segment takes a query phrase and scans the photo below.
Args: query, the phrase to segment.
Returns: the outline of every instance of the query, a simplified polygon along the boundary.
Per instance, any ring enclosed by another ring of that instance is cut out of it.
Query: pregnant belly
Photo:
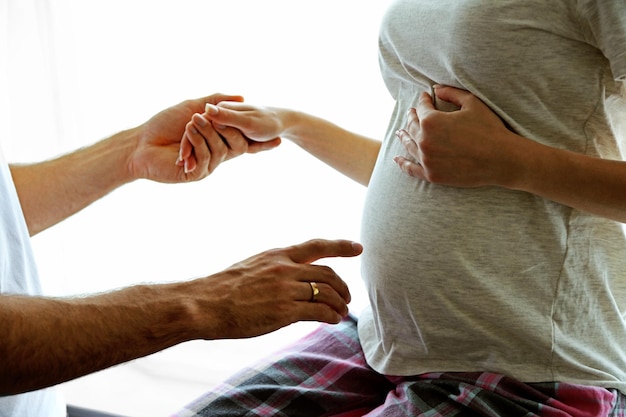
[[[521,334],[537,334],[535,327],[549,325],[551,303],[563,255],[563,247],[558,228],[545,212],[541,213],[544,203],[527,194],[492,188],[473,189],[467,190],[436,186],[409,178],[396,178],[392,181],[380,181],[373,175],[364,208],[361,240],[363,244],[362,271],[372,304],[372,311],[383,343],[390,349],[408,350],[407,354],[436,356],[439,351],[447,357],[452,353],[468,356],[485,354],[485,345],[498,351]],[[527,340],[528,347],[549,344],[549,340]]]

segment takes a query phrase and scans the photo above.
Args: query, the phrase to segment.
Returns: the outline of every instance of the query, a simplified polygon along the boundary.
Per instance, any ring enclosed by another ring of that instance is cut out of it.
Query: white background
[[[2,98],[2,144],[9,161],[37,161],[96,141],[118,131],[141,123],[156,112],[183,99],[219,92],[244,95],[248,102],[301,109],[368,136],[381,139],[393,106],[378,74],[377,49],[378,25],[388,1],[337,0],[297,1],[277,0],[183,1],[0,0],[0,6],[7,28],[0,53],[10,58],[0,66],[6,93]],[[165,185],[142,181],[127,185],[72,218],[33,239],[45,290],[52,295],[88,294],[142,282],[182,280],[210,274],[258,252],[319,237],[359,239],[360,215],[365,188],[344,178],[288,142],[273,152],[242,157],[222,165],[214,175],[197,184]],[[192,342],[62,386],[70,403],[139,417],[168,415],[244,364],[253,361],[314,328],[309,322],[260,338],[238,341]],[[359,275],[358,259],[325,260],[350,284],[354,298],[353,311],[358,312],[367,303]]]
[[[119,130],[137,125],[162,109],[184,99],[219,92],[245,95],[248,102],[296,108],[327,118],[350,130],[381,139],[393,106],[379,76],[376,49],[379,22],[389,0],[225,0],[55,0],[0,0],[0,141],[9,161],[38,161],[94,142]],[[364,188],[344,178],[287,142],[278,149],[261,155],[245,156],[222,165],[211,177],[197,184],[163,185],[141,181],[125,186],[72,218],[33,239],[46,293],[63,296],[98,292],[142,282],[162,282],[192,278],[216,272],[241,259],[271,247],[284,246],[317,237],[358,239]],[[63,385],[63,390],[71,403],[137,417],[169,415],[234,371],[311,330],[316,325],[306,322],[260,338],[234,341],[193,342]],[[349,282],[354,298],[352,308],[357,314],[367,302],[360,279],[358,259],[325,260]]]

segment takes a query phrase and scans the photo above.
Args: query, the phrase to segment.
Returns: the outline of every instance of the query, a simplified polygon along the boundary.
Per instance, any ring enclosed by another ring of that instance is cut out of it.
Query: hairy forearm
[[[132,150],[134,130],[129,130],[118,134],[106,140],[52,160],[30,165],[11,165],[11,171],[30,234],[34,235],[74,214],[119,186],[131,180],[127,170],[129,156]]]
[[[285,131],[282,136],[290,140],[314,156],[345,175],[363,185],[368,185],[380,147],[380,142],[345,130],[323,119],[296,111],[284,110],[281,118],[285,126]]]
[[[221,272],[202,278],[171,284],[141,285],[86,298],[60,299],[7,295],[0,295],[0,321],[3,333],[0,339],[0,396],[42,388],[156,352],[184,341],[202,339],[244,338],[258,336],[302,320],[338,323],[348,312],[350,293],[344,281],[329,267],[311,264],[321,258],[358,256],[363,249],[360,245],[344,240],[330,241],[315,239],[310,241],[280,249],[269,250],[242,261]],[[311,302],[311,280],[319,286],[318,302]]]
[[[194,337],[191,333],[193,328],[193,304],[167,285],[157,286],[138,286],[119,291],[86,298],[74,299],[59,299],[26,297],[5,295],[0,295],[0,321],[3,325],[3,334],[0,346],[0,395],[15,394],[53,385],[158,351]]]

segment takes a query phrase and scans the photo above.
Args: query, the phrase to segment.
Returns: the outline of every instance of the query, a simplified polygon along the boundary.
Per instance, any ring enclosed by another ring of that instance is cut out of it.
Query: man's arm
[[[313,240],[299,245],[263,252],[209,277],[174,284],[140,285],[109,293],[84,298],[62,299],[7,295],[0,295],[0,322],[4,326],[0,344],[0,395],[10,395],[50,386],[155,352],[188,340],[252,337],[272,331],[300,320],[312,320],[337,324],[348,313],[349,291],[345,283],[328,267],[311,263],[322,258],[339,256],[346,257],[359,255],[363,247],[350,241]],[[311,281],[316,282],[319,292],[313,303]]]
[[[70,216],[120,186],[134,180],[127,168],[137,134],[137,130],[130,130],[118,134],[94,145],[56,159],[31,165],[11,165],[10,168],[30,234],[34,235]]]
[[[241,101],[241,96],[214,95],[184,102],[160,112],[142,125],[119,133],[93,145],[53,160],[31,165],[12,165],[11,170],[31,236],[70,216],[120,186],[140,178],[169,183],[194,181],[204,178],[212,172],[220,162],[247,152],[257,152],[275,147],[278,143],[251,143],[235,129],[223,129],[218,133],[210,126],[203,127],[204,140],[196,143],[194,150],[198,168],[191,172],[178,162],[180,144],[186,127],[194,114],[204,111],[206,103],[217,103],[223,100]]]

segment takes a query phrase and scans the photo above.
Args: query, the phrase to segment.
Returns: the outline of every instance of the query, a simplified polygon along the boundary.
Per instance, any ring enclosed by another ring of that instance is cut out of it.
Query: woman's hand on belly
[[[436,184],[461,187],[497,186],[514,190],[524,191],[588,213],[626,223],[626,162],[619,160],[611,160],[544,145],[516,134],[508,129],[495,113],[480,100],[468,92],[450,87],[439,87],[434,90],[437,98],[457,105],[461,110],[446,113],[436,109],[430,96],[425,93],[420,97],[417,109],[410,109],[406,128],[396,132],[408,154],[393,159],[406,174]]]
[[[467,91],[449,87],[436,87],[435,92],[438,98],[461,108],[457,111],[447,112],[436,110],[431,95],[424,93],[420,96],[417,108],[410,108],[406,127],[395,133],[407,151],[408,156],[397,156],[393,159],[405,173],[429,182],[444,185],[462,187],[475,187],[489,185],[503,185],[509,182],[509,178],[515,171],[515,144],[523,138],[508,130],[503,121],[479,99]]]

